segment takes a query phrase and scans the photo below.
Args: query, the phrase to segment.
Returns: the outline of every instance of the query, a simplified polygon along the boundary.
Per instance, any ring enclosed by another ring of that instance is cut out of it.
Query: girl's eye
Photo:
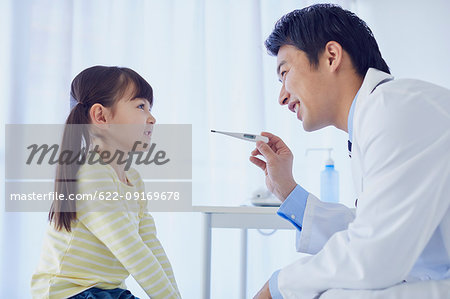
[[[143,110],[145,106],[145,104],[140,104],[138,107],[138,108]]]

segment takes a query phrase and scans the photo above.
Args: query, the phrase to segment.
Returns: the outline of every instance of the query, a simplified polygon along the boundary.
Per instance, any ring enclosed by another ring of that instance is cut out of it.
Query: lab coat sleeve
[[[425,111],[421,105],[404,105],[401,98],[397,96],[387,103],[381,95],[381,99],[370,99],[372,103],[361,111],[360,123],[354,133],[358,134],[363,167],[364,189],[360,194],[355,218],[346,229],[333,234],[317,254],[303,258],[284,268],[278,273],[278,287],[284,298],[314,298],[328,289],[374,289],[390,287],[403,281],[407,276],[449,207],[448,195],[449,159],[437,159],[437,157],[448,157],[448,142],[450,133],[448,129],[448,119],[440,123],[435,112]],[[311,201],[310,210],[320,207],[319,203],[308,198],[302,233],[306,233],[307,214],[318,215],[317,210],[313,213],[308,211],[308,206]],[[311,227],[310,240],[314,237],[315,229]]]
[[[354,218],[354,210],[348,208],[342,204],[328,203],[321,201],[301,187],[297,185],[280,207],[277,213],[282,217],[292,223],[297,230],[296,235],[296,248],[298,252],[313,254],[317,253],[335,232],[346,229],[348,225]]]
[[[306,208],[303,217],[302,231],[296,231],[296,251],[311,254],[315,254],[319,252],[334,233],[347,229],[348,225],[354,220],[355,214],[355,209],[351,209],[342,204],[322,202],[312,194],[309,194],[306,203]]]

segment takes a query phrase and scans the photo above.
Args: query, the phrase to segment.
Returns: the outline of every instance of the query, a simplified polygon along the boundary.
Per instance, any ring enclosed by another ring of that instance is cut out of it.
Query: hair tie
[[[72,95],[71,93],[70,96],[70,110],[72,110],[78,103],[78,102]]]
[[[88,106],[84,103],[82,103],[78,101],[71,95],[70,96],[70,108],[71,110],[77,106],[83,106],[81,107],[85,108]]]

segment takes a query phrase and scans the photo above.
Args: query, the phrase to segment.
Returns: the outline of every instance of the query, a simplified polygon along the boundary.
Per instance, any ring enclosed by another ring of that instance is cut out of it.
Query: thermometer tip
[[[211,132],[217,132],[215,130],[211,130]]]

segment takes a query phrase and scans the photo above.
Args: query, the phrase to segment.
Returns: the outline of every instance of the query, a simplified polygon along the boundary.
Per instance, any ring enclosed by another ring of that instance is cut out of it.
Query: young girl
[[[97,196],[94,201],[78,200],[54,201],[49,214],[50,225],[48,229],[40,262],[31,282],[33,298],[135,298],[126,288],[124,281],[130,273],[151,298],[180,298],[180,296],[170,263],[157,237],[153,218],[147,211],[145,201],[126,201],[126,193],[136,194],[144,191],[143,181],[134,169],[125,170],[125,165],[115,160],[104,163],[87,163],[101,160],[117,151],[128,154],[137,140],[148,145],[155,120],[150,111],[153,101],[153,92],[151,86],[139,75],[129,68],[94,66],[83,71],[73,80],[71,88],[71,101],[77,101],[67,119],[60,150],[69,149],[79,153],[77,163],[59,165],[55,182],[55,191],[62,194],[93,195]],[[98,200],[105,199],[109,194],[119,199],[114,201]],[[89,155],[81,148],[94,149]]]

